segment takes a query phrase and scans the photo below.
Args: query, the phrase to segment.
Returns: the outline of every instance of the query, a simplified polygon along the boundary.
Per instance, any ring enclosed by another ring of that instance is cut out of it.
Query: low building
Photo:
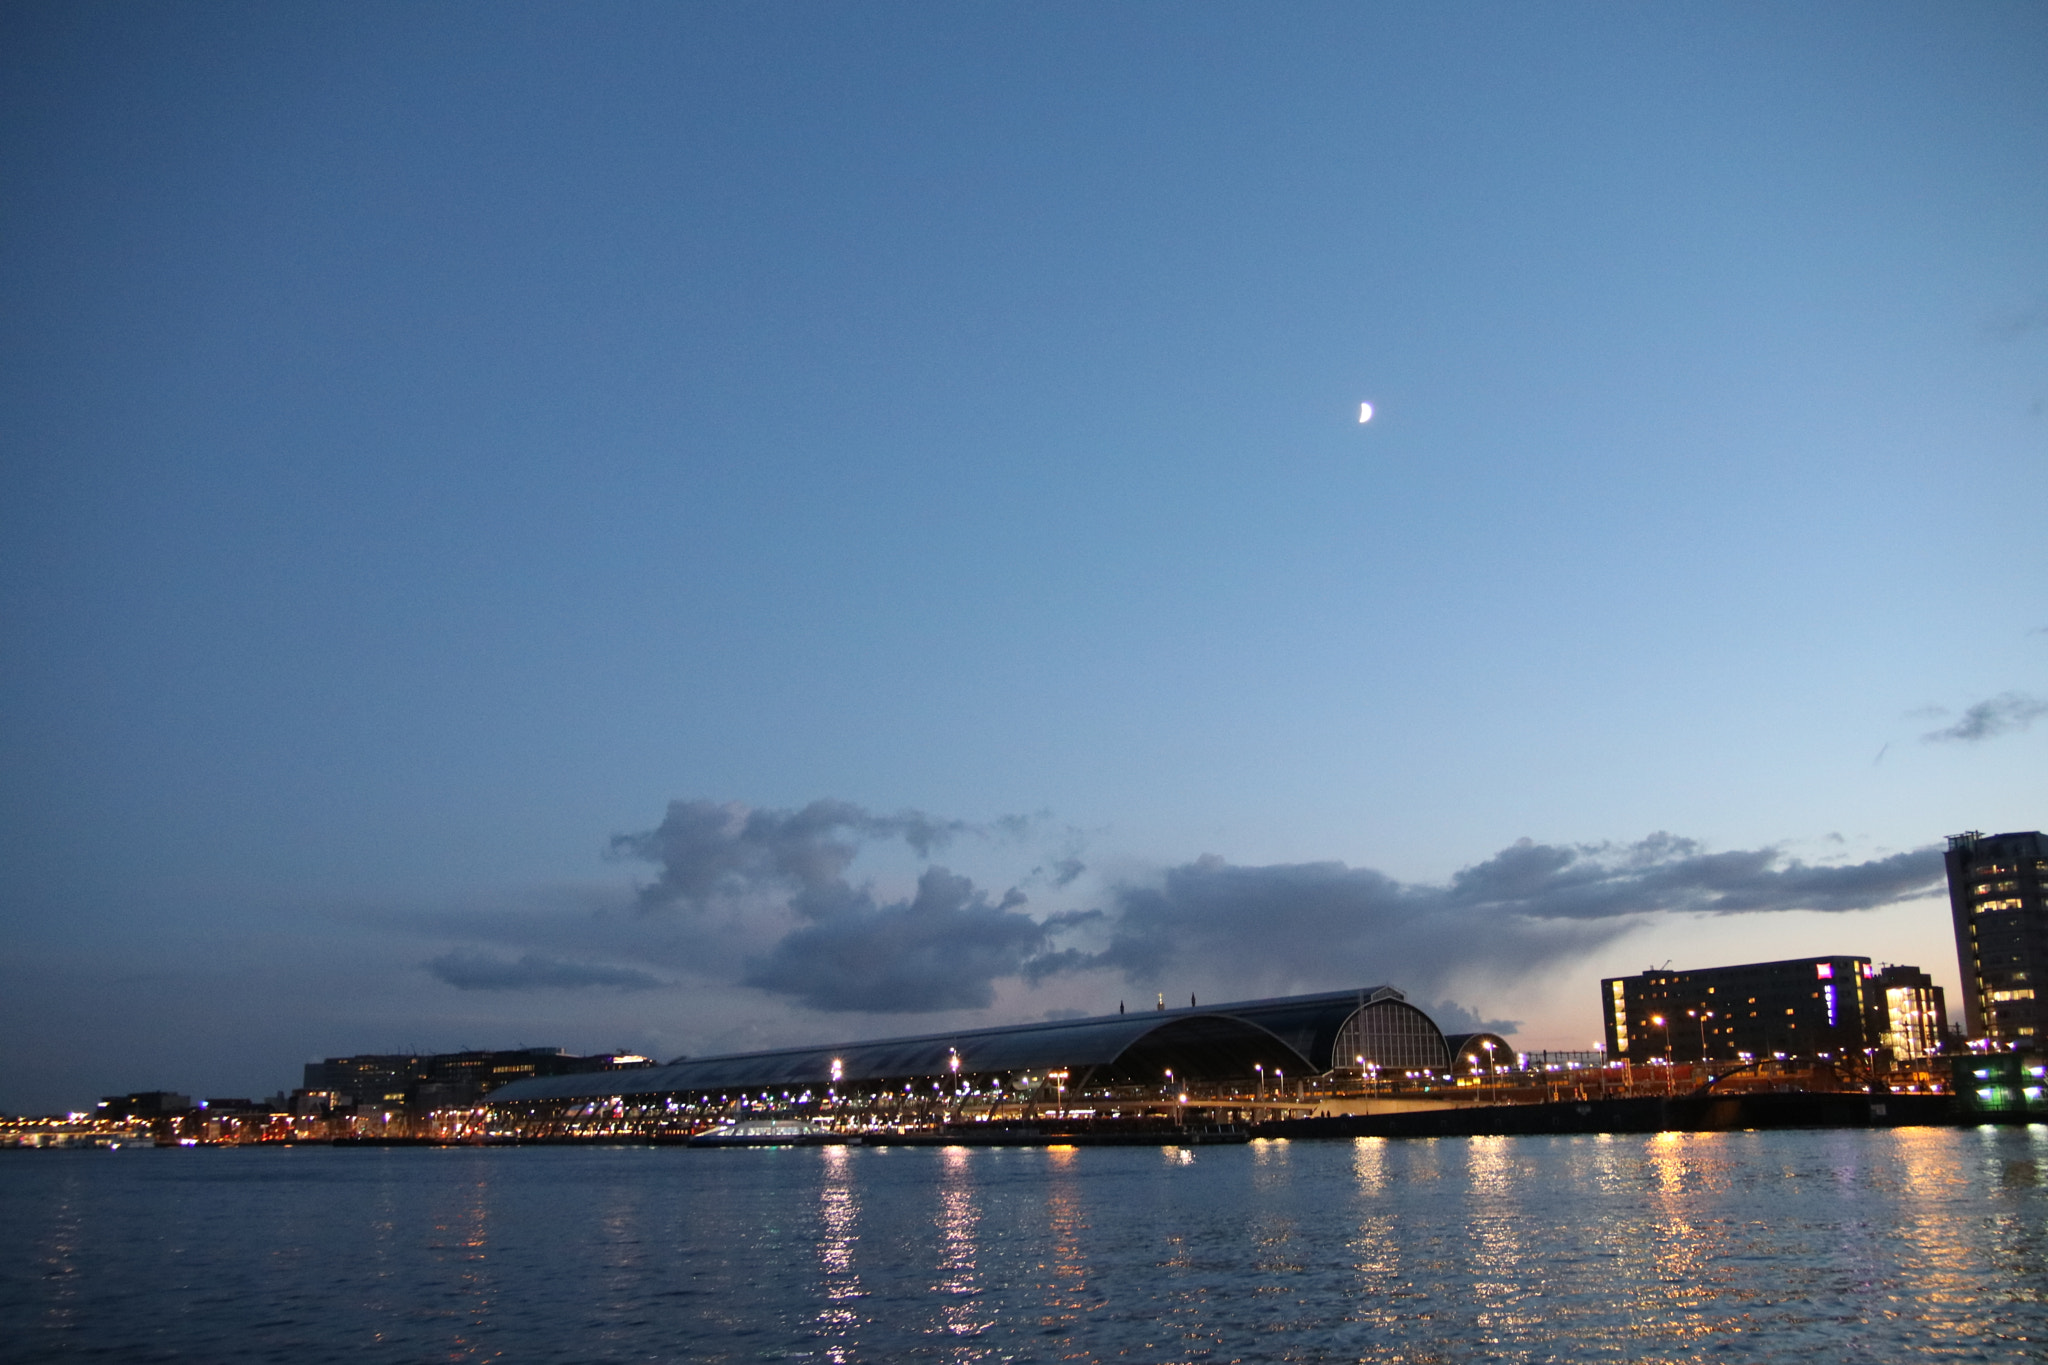
[[[1967,1121],[2038,1123],[2048,1118],[2048,1064],[2039,1056],[1987,1050],[1951,1058],[1952,1092],[1956,1097],[1960,1116]]]
[[[653,1065],[651,1059],[624,1053],[575,1056],[558,1047],[493,1051],[473,1050],[442,1054],[370,1054],[329,1058],[305,1065],[303,1094],[325,1096],[320,1108],[380,1112],[427,1111],[472,1106],[506,1083],[527,1079]]]
[[[175,1092],[154,1091],[104,1097],[98,1102],[93,1117],[104,1120],[159,1119],[175,1117],[193,1111],[194,1105],[190,1095]]]
[[[1875,1058],[1889,1029],[1886,994],[1869,958],[1834,956],[1683,970],[1655,969],[1635,976],[1604,979],[1600,988],[1609,1056],[1635,1064],[1782,1057],[1846,1059]]]

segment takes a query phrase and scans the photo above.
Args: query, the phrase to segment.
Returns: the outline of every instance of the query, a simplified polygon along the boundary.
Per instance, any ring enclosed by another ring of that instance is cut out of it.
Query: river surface
[[[1998,1361],[2048,1358],[2048,1128],[2004,1128],[1294,1142],[1179,1149],[200,1149],[0,1153],[0,1359],[148,1361],[1385,1361]]]

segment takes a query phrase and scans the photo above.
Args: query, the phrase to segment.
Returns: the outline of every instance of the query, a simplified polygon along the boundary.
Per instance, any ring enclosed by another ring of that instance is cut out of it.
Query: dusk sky
[[[326,1054],[538,1045],[682,1055],[837,1039],[1389,982],[1448,1024],[1485,1019],[1527,1049],[1593,1046],[1602,974],[1833,952],[1925,966],[1958,997],[1938,848],[1945,834],[2048,824],[2048,8],[2037,4],[11,5],[0,8],[0,460],[0,1110],[46,1112],[132,1088],[263,1096]]]

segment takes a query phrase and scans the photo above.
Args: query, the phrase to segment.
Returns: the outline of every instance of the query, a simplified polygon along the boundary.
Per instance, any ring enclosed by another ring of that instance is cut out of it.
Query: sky
[[[2048,823],[2048,10],[2028,4],[226,5],[5,4],[0,34],[0,1110],[48,1113],[135,1088],[256,1096],[297,1085],[304,1061],[354,1052],[528,1046],[688,1055],[1388,982],[1450,1024],[1486,1021],[1527,1049],[1593,1046],[1602,975],[1833,952],[1919,965],[1957,984],[1938,854],[1943,835]]]

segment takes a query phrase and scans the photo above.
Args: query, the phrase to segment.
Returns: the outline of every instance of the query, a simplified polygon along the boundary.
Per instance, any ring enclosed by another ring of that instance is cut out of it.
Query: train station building
[[[637,1130],[665,1114],[683,1125],[707,1113],[747,1108],[861,1111],[870,1119],[938,1106],[952,1113],[996,1116],[1024,1106],[1157,1105],[1212,1090],[1275,1097],[1332,1074],[1389,1079],[1450,1076],[1454,1052],[1435,1022],[1390,985],[1370,988],[929,1034],[889,1039],[695,1058],[629,1071],[535,1077],[510,1083],[488,1097],[493,1124],[534,1134],[558,1123],[587,1133],[590,1121],[611,1113]]]

